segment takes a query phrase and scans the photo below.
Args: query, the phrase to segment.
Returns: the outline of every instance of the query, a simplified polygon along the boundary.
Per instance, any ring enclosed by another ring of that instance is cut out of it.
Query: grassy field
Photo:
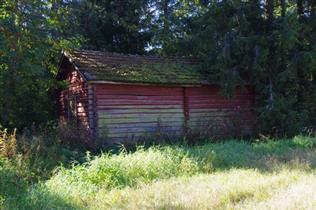
[[[248,143],[241,141],[226,141],[225,143],[207,144],[199,146],[156,146],[149,148],[138,148],[134,153],[123,151],[116,154],[105,153],[97,156],[86,155],[86,162],[68,167],[58,166],[53,172],[50,178],[35,183],[21,178],[14,166],[7,159],[0,159],[0,205],[2,209],[294,209],[316,209],[316,138],[298,136],[292,139],[254,143]]]

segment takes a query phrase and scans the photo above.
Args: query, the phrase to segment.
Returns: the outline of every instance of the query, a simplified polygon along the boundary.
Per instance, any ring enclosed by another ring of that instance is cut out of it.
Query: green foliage
[[[81,34],[86,40],[83,46],[86,49],[120,52],[125,53],[142,54],[144,53],[144,49],[151,36],[151,32],[147,30],[147,26],[150,22],[151,13],[147,12],[147,0],[128,0],[124,1],[106,0],[97,1],[91,0],[85,1],[69,1],[68,10],[70,14],[68,17],[73,19],[73,24],[70,25],[66,31],[69,34]]]
[[[45,180],[51,177],[53,169],[62,164],[65,166],[70,165],[75,161],[82,161],[83,154],[77,150],[70,150],[66,142],[60,141],[55,131],[49,130],[41,130],[40,132],[35,130],[24,130],[23,134],[17,135],[15,131],[11,133],[6,130],[0,131],[0,209],[4,205],[8,203],[16,205],[15,202],[23,200],[25,195],[31,185],[40,181],[41,180]],[[22,203],[13,208],[25,209],[25,205]]]
[[[8,132],[5,130],[0,132],[0,159],[2,158],[7,159],[10,163],[14,165],[13,169],[16,176],[28,182],[36,182],[39,180],[45,179],[51,176],[52,170],[59,164],[68,164],[76,159],[79,161],[82,154],[79,150],[75,149],[71,150],[69,149],[71,145],[66,142],[61,141],[59,137],[56,133],[56,131],[30,131],[26,130],[20,135],[16,136],[15,130],[12,134]],[[81,144],[78,141],[77,144]]]
[[[62,23],[56,19],[57,14],[61,15],[59,10],[55,10],[53,3],[56,1],[31,1],[23,2],[16,0],[14,1],[2,1],[0,7],[0,64],[0,122],[5,127],[12,128],[16,127],[21,128],[29,126],[33,123],[37,124],[44,123],[54,119],[54,113],[55,113],[53,88],[59,87],[54,78],[61,48],[74,47],[78,40],[70,37],[65,39],[61,36],[57,37],[56,33],[62,32]]]
[[[17,175],[17,171],[15,165],[9,160],[0,156],[0,208],[3,209],[3,206],[7,203],[12,202],[9,200],[20,199],[21,199],[22,194],[26,192],[25,191],[29,185],[28,184],[26,180],[21,178]]]
[[[64,1],[46,0],[37,1],[3,0],[0,6],[0,126],[10,128],[27,126],[44,123],[56,119],[54,90],[60,86],[53,80],[57,70],[60,49],[66,50],[83,46],[84,48],[128,53],[188,56],[199,57],[203,59],[201,70],[211,82],[221,83],[223,94],[230,98],[233,88],[237,85],[252,85],[256,92],[256,112],[258,119],[258,132],[278,136],[293,136],[308,128],[309,132],[315,128],[316,104],[316,79],[315,1],[311,0],[250,1],[238,0],[221,1],[199,0],[192,1],[186,0],[131,0],[121,1],[107,0],[97,1],[89,0],[85,1],[71,0]],[[127,72],[134,72],[131,68]]]
[[[56,175],[51,181],[52,184],[61,183],[67,183],[67,186],[80,186],[83,188],[99,189],[104,188],[119,188],[129,186],[134,186],[139,183],[147,183],[157,179],[168,178],[172,176],[189,175],[196,174],[199,170],[199,163],[186,156],[186,153],[181,153],[173,151],[171,148],[151,148],[147,150],[141,148],[133,153],[128,153],[123,150],[123,151],[116,155],[106,154],[91,159],[90,155],[87,156],[88,162],[83,165],[79,165],[75,166],[71,169],[60,168]]]
[[[256,101],[259,132],[272,134],[277,136],[294,135],[298,133],[308,126],[315,126],[315,93],[316,85],[315,81],[316,71],[315,65],[316,59],[316,43],[314,34],[316,29],[315,20],[315,4],[312,0],[303,5],[306,14],[300,14],[299,1],[284,1],[285,5],[281,5],[282,1],[211,1],[205,8],[206,12],[193,20],[191,36],[183,41],[183,48],[179,47],[177,52],[188,55],[202,55],[204,62],[200,69],[209,73],[209,81],[219,81],[223,89],[223,95],[231,96],[233,88],[237,85],[253,85],[257,95]],[[194,43],[189,45],[184,43]]]
[[[180,56],[187,55],[185,56],[201,57],[201,52],[196,52],[194,47],[201,47],[203,46],[202,42],[208,43],[209,39],[205,36],[200,45],[196,46],[197,42],[194,42],[194,38],[196,35],[197,29],[204,25],[195,24],[197,20],[205,15],[208,10],[209,0],[196,1],[188,0],[160,0],[158,1],[151,1],[157,11],[157,15],[154,19],[154,25],[152,29],[155,33],[150,44],[153,52],[163,55],[172,56],[176,55]],[[209,47],[207,45],[203,45],[206,47]]]

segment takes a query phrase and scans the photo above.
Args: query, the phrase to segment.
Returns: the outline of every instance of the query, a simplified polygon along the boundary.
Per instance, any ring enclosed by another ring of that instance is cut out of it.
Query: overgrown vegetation
[[[84,145],[79,142],[77,147],[74,147],[73,142],[65,141],[62,135],[58,135],[60,127],[56,131],[46,130],[37,131],[25,130],[23,134],[17,135],[15,132],[11,133],[6,130],[0,132],[0,158],[6,162],[12,164],[13,167],[9,169],[14,171],[16,176],[28,182],[37,182],[37,181],[49,178],[52,174],[53,169],[60,164],[68,165],[75,161],[82,161],[84,154],[81,152],[83,147],[79,147]]]
[[[61,49],[69,49],[79,45],[81,39],[74,36],[65,37],[61,34],[66,23],[62,23],[61,17],[67,14],[60,8],[56,8],[53,1],[38,1],[2,0],[0,3],[0,127],[13,129],[18,128],[20,132],[24,127],[31,127],[34,123],[38,126],[42,124],[47,124],[56,118],[56,113],[54,89],[61,87],[54,80],[57,70],[57,65]]]
[[[37,1],[3,0],[0,5],[0,125],[9,129],[29,127],[34,123],[38,126],[56,119],[54,90],[62,86],[53,79],[57,70],[60,51],[76,48],[128,53],[149,54],[168,56],[187,56],[198,57],[203,61],[199,69],[206,75],[203,80],[220,83],[224,94],[230,96],[235,85],[251,84],[256,91],[256,107],[258,133],[277,137],[292,136],[304,131],[314,131],[316,115],[315,97],[316,60],[315,17],[316,5],[314,0],[235,0],[221,1],[205,0],[201,1],[181,0],[141,0],[125,1],[103,0],[99,1],[87,0],[83,1],[73,0],[57,1],[53,0]]]
[[[77,152],[62,148],[56,144],[42,143],[40,150],[38,143],[32,139],[29,149],[33,148],[38,154],[34,158],[34,152],[28,152],[12,147],[9,158],[7,150],[1,150],[0,161],[0,205],[5,209],[100,209],[117,208],[121,209],[140,208],[174,208],[181,209],[192,208],[207,209],[211,204],[213,209],[232,208],[251,209],[256,208],[265,209],[277,204],[285,208],[294,209],[299,206],[307,209],[315,204],[314,192],[316,160],[316,137],[311,137],[298,136],[292,139],[275,140],[267,139],[252,143],[235,140],[228,141],[221,143],[207,143],[202,145],[190,146],[180,145],[140,147],[132,153],[123,148],[116,152],[108,152],[97,155],[87,154],[78,162],[82,156]],[[293,201],[281,203],[282,193],[286,193]],[[299,192],[301,196],[293,198],[294,194]]]
[[[309,136],[315,135],[316,103],[316,19],[316,0],[235,0],[219,1],[205,0],[201,1],[181,0],[141,0],[125,1],[103,0],[97,1],[57,0],[0,0],[0,130],[0,205],[0,209],[125,209],[147,208],[170,209],[262,209],[278,207],[286,209],[311,209],[316,206],[315,190],[316,142],[315,137],[294,136],[300,133]],[[168,56],[190,56],[202,59],[201,69],[208,80],[222,84],[223,95],[229,96],[236,85],[251,85],[256,91],[256,109],[259,141],[254,143],[241,141],[229,141],[221,143],[208,143],[189,147],[184,145],[140,147],[135,151],[106,152],[98,155],[83,152],[87,138],[69,127],[56,126],[55,90],[65,85],[55,82],[60,51],[81,47],[87,49]],[[271,139],[276,137],[285,138],[277,140]]]
[[[315,127],[315,88],[315,82],[316,70],[315,66],[316,56],[316,40],[314,34],[316,33],[315,16],[316,6],[314,1],[271,0],[263,1],[258,0],[246,1],[210,1],[204,14],[194,20],[192,30],[188,39],[182,42],[188,43],[181,48],[182,52],[187,50],[188,54],[199,55],[203,56],[204,64],[201,69],[209,74],[209,80],[221,82],[222,92],[229,97],[236,85],[250,84],[255,88],[256,96],[256,111],[258,119],[258,132],[275,136],[293,136],[302,131],[307,127]]]

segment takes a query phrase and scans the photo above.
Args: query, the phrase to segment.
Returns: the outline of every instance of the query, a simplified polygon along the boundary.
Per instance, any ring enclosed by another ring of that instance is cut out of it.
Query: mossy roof
[[[153,56],[127,55],[127,54],[110,53],[94,51],[80,50],[82,51],[65,52],[63,57],[68,59],[84,76],[87,81],[108,81],[113,82],[136,83],[168,84],[181,84],[185,85],[194,84],[203,84],[207,83],[206,78],[198,69],[199,62],[197,59],[187,58],[164,58]]]

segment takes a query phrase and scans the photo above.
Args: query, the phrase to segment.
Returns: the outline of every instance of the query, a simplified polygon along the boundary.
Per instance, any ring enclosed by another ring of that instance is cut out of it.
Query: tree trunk
[[[303,17],[304,13],[303,0],[297,0],[297,12],[299,16],[299,17]]]
[[[310,12],[310,14],[313,21],[313,18],[316,18],[315,16],[316,14],[316,1],[314,0],[309,0]]]
[[[166,38],[169,31],[169,0],[163,0],[163,11],[164,19],[163,17],[164,26],[163,33]]]
[[[286,11],[286,4],[285,0],[280,0],[281,8],[281,16],[284,17],[285,17]]]
[[[270,27],[273,21],[274,15],[273,17],[274,5],[274,0],[266,0],[266,15],[268,22],[267,20],[268,27]]]
[[[265,34],[268,41],[268,47],[269,51],[267,63],[267,71],[269,76],[268,77],[269,83],[268,92],[269,90],[268,97],[268,106],[267,106],[269,110],[272,110],[274,106],[274,99],[273,95],[274,95],[273,85],[274,71],[273,73],[274,63],[274,57],[275,59],[274,52],[274,40],[272,36],[273,28],[274,14],[273,16],[274,8],[274,0],[266,0],[265,8],[267,21],[266,22],[266,29]]]

